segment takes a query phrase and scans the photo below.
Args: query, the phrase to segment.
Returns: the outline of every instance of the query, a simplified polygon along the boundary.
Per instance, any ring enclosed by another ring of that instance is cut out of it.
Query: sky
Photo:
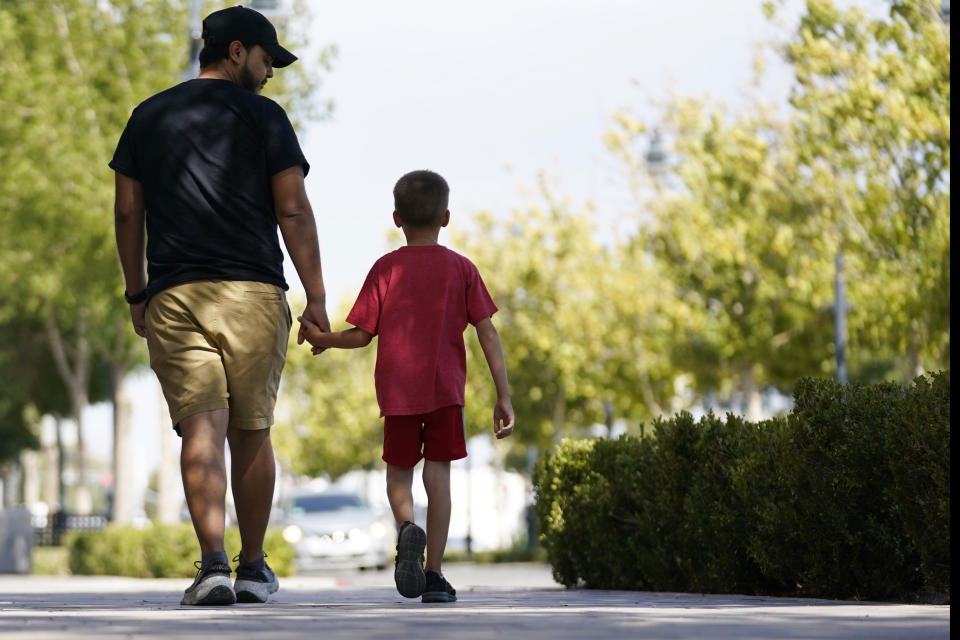
[[[538,203],[535,180],[542,170],[575,203],[593,202],[601,225],[612,225],[629,207],[624,174],[601,140],[622,108],[653,117],[653,104],[672,96],[710,97],[734,106],[741,102],[751,82],[757,44],[780,33],[763,18],[759,0],[596,0],[489,0],[469,3],[446,0],[363,1],[349,0],[308,0],[313,19],[308,38],[313,51],[332,43],[340,50],[331,73],[322,75],[321,97],[335,101],[332,118],[303,124],[298,134],[311,167],[306,188],[317,219],[331,321],[336,329],[343,326],[342,301],[351,300],[375,259],[397,245],[386,242],[392,221],[392,185],[407,171],[426,168],[442,173],[451,185],[451,226],[460,225],[481,209],[500,215]],[[131,378],[137,482],[138,497],[158,459],[160,431],[170,425],[162,416],[156,379],[149,370]],[[107,461],[111,445],[110,405],[92,406],[86,416],[88,448],[92,456]],[[784,100],[790,80],[784,66],[771,63],[764,91],[768,100]],[[292,298],[302,295],[302,287],[288,258],[284,261]],[[296,64],[309,62],[311,49]]]
[[[536,180],[541,170],[575,203],[593,202],[603,225],[611,223],[630,206],[622,170],[603,144],[603,133],[612,128],[612,116],[623,108],[653,117],[653,103],[674,96],[707,96],[736,105],[751,83],[756,45],[776,33],[762,15],[759,0],[689,0],[685,2],[605,0],[587,4],[568,0],[491,0],[481,3],[420,0],[397,2],[327,1],[310,2],[314,13],[311,42],[318,47],[334,42],[340,50],[332,72],[323,78],[321,93],[335,101],[333,119],[307,125],[301,139],[312,168],[305,184],[318,221],[330,312],[335,313],[344,297],[352,299],[372,262],[390,248],[385,233],[392,228],[392,186],[404,172],[425,168],[440,172],[451,185],[451,227],[481,209],[501,214],[537,203]],[[788,77],[770,77],[767,85],[775,99],[785,95]],[[287,272],[292,290],[302,290],[288,261]]]

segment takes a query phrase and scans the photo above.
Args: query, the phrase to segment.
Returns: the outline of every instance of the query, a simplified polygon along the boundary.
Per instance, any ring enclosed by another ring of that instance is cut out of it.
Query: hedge
[[[143,578],[194,577],[196,571],[193,562],[200,559],[200,549],[192,526],[188,523],[173,525],[155,524],[146,528],[136,528],[128,526],[108,526],[105,530],[96,532],[73,532],[68,535],[66,543],[71,574],[80,575],[113,575]],[[295,573],[293,547],[283,539],[280,529],[268,529],[264,543],[268,558],[268,563],[278,576],[289,576]],[[225,530],[225,546],[231,559],[241,548],[239,531],[236,527]]]
[[[556,580],[567,586],[612,589],[809,596],[848,599],[949,602],[950,580],[950,468],[949,371],[918,378],[909,387],[892,383],[864,386],[806,377],[798,382],[790,415],[752,424],[730,413],[723,419],[711,413],[697,421],[687,412],[654,421],[652,438],[622,437],[618,440],[565,440],[555,453],[539,461],[534,474],[535,506],[543,543]]]

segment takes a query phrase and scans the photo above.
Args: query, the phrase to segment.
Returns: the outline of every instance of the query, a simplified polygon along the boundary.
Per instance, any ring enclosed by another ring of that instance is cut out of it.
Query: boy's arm
[[[369,344],[372,339],[373,335],[356,327],[336,332],[323,332],[318,325],[305,317],[301,316],[297,320],[301,323],[301,334],[314,348],[314,356],[328,348],[334,348],[349,349],[363,347]]]
[[[494,433],[498,439],[509,436],[514,429],[515,419],[511,401],[505,361],[499,336],[489,316],[476,324],[477,335],[493,378],[497,393],[497,400],[494,410]]]

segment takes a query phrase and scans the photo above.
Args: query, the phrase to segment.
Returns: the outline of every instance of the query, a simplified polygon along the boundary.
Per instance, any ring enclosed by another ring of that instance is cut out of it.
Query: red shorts
[[[413,467],[423,458],[433,461],[448,461],[465,458],[467,454],[465,442],[463,407],[456,405],[441,408],[426,414],[414,415],[389,415],[384,417],[384,451],[382,459],[389,464],[402,467]]]

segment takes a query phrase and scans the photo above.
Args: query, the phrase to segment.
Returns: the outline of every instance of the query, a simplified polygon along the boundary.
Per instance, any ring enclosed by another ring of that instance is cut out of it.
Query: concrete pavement
[[[399,597],[392,585],[392,572],[344,572],[281,579],[281,590],[267,604],[206,608],[182,607],[177,603],[189,580],[142,580],[112,577],[80,577],[0,576],[0,638],[38,640],[52,638],[265,638],[269,640],[314,637],[335,639],[443,637],[462,638],[518,637],[524,640],[568,638],[641,638],[645,639],[714,638],[745,640],[774,638],[887,639],[949,639],[950,606],[842,602],[819,600],[739,596],[610,591],[566,590],[553,581],[548,567],[535,564],[497,565],[451,564],[444,572],[458,590],[458,603],[429,605]]]

